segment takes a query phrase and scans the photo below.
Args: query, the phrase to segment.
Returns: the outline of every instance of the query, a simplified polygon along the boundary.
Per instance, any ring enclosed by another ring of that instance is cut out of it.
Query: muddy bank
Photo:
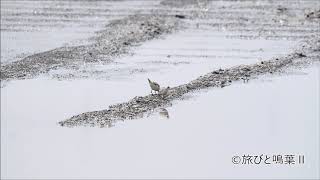
[[[295,52],[284,57],[275,58],[268,61],[263,61],[259,63],[250,65],[242,65],[227,69],[219,69],[204,75],[188,83],[175,87],[171,88],[165,94],[163,89],[158,95],[149,95],[142,97],[136,97],[129,101],[122,103],[110,106],[109,109],[98,111],[89,112],[74,116],[64,121],[58,122],[62,126],[72,127],[79,126],[89,126],[110,127],[115,121],[131,119],[142,117],[145,113],[160,107],[168,106],[170,102],[176,99],[183,98],[184,95],[190,92],[211,87],[220,87],[222,88],[231,84],[236,81],[241,81],[245,82],[252,78],[256,78],[265,74],[282,73],[286,68],[293,67],[299,67],[320,61],[320,38],[313,39],[314,40],[301,44],[301,48]],[[147,85],[146,88],[150,88]]]
[[[158,37],[164,34],[171,33],[179,28],[179,18],[157,15],[134,15],[123,19],[115,20],[105,26],[105,30],[98,32],[98,36],[94,38],[92,44],[72,47],[63,47],[29,56],[21,60],[2,66],[0,79],[5,81],[15,79],[23,79],[32,78],[40,74],[46,73],[54,69],[64,68],[76,70],[85,63],[102,63],[102,64],[110,62],[114,58],[129,52],[131,47],[138,44]]]

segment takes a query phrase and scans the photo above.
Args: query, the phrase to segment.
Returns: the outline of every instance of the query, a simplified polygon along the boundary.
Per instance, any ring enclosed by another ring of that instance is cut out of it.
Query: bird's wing
[[[158,83],[154,82],[153,82],[155,86],[161,87],[160,86]]]

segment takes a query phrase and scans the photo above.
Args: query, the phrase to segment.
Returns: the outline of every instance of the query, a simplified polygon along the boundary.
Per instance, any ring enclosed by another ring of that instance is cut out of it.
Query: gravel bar
[[[151,15],[133,15],[126,18],[115,20],[106,25],[105,29],[97,33],[99,35],[93,38],[93,44],[70,47],[63,47],[29,56],[19,61],[1,66],[1,70],[0,79],[6,81],[16,79],[28,79],[48,72],[51,70],[55,70],[61,68],[77,69],[85,63],[106,63],[111,62],[113,58],[130,52],[130,47],[149,40],[157,38],[163,34],[171,33],[178,29],[179,22],[179,18],[173,16]]]

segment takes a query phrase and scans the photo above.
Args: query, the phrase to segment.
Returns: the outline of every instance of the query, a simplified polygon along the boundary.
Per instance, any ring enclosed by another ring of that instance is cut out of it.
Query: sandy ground
[[[1,1],[1,178],[8,178],[160,178],[319,178],[319,47],[319,34],[318,1],[206,1],[202,0],[172,1],[72,1]],[[185,93],[179,98],[171,99],[168,104],[150,107],[141,117],[131,121],[114,121],[103,128],[90,128],[84,127],[70,128],[60,127],[59,123],[86,112],[94,112],[98,114],[119,103],[125,103],[137,96],[145,97],[150,93],[147,78],[157,81],[163,87],[169,86],[173,88],[190,84],[194,79],[198,79],[193,88],[198,90]],[[239,65],[252,67],[256,64],[274,69],[274,64],[260,64],[269,60],[287,60],[290,54],[295,57],[294,66],[282,69],[281,73],[261,74],[244,83],[242,78],[223,88],[211,87],[217,82],[206,81],[207,73],[231,69]],[[234,165],[231,157],[244,154],[261,155],[288,154],[305,155],[305,164],[285,165]]]

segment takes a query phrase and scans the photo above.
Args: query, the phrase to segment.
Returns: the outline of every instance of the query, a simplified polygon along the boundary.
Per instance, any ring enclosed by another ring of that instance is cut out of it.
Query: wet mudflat
[[[315,1],[166,1],[46,1],[39,3],[32,1],[1,1],[1,165],[2,177],[13,178],[134,178],[169,177],[186,178],[315,178],[319,177],[319,154],[319,93],[319,23],[318,12],[319,2]],[[122,113],[118,113],[113,121],[99,121],[109,116],[102,113],[122,103],[127,103],[134,98],[140,102],[146,97],[153,101],[159,98],[151,96],[147,78],[157,81],[163,87],[169,86],[173,89],[164,103],[145,103],[146,111],[133,117],[132,105]],[[245,166],[232,164],[232,156],[250,153],[271,155],[275,153],[305,155],[307,163],[300,165]],[[88,111],[93,117],[82,118]],[[87,128],[90,126],[105,128]]]

